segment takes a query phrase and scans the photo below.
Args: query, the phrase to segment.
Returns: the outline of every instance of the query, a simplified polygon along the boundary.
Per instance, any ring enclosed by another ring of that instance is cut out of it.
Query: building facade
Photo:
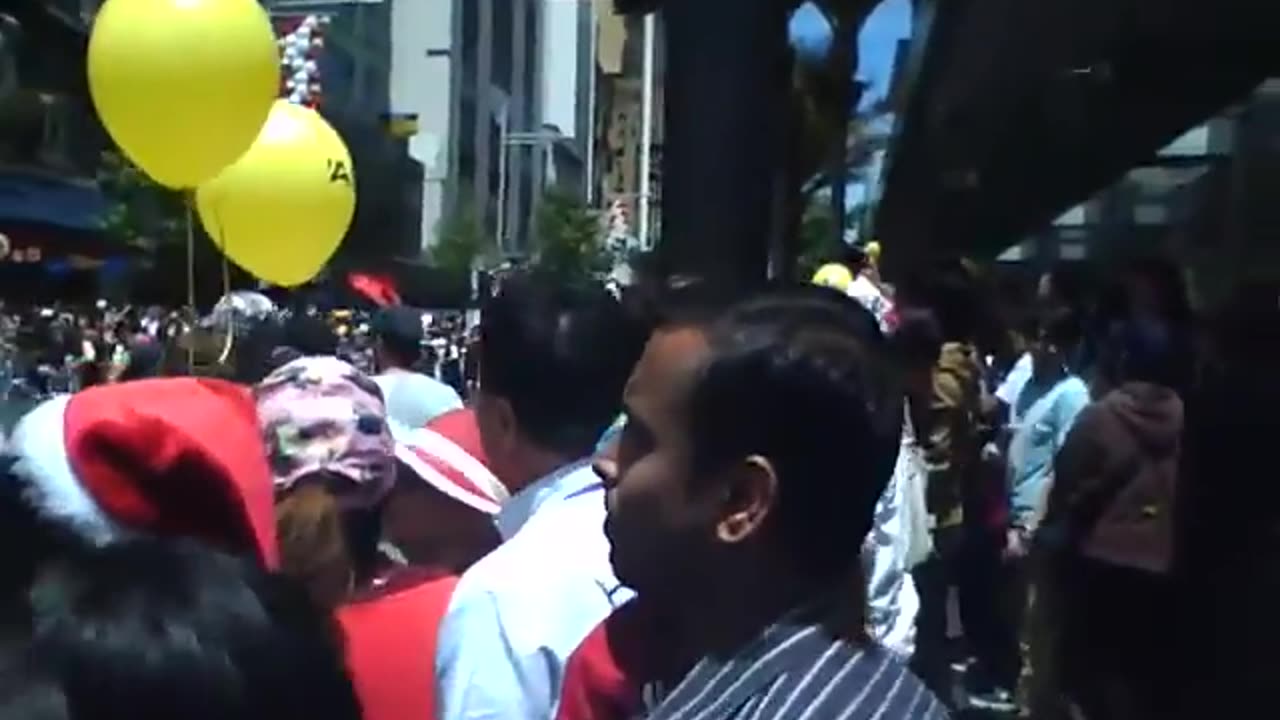
[[[629,249],[642,249],[640,233],[642,206],[640,200],[646,189],[642,179],[644,137],[643,118],[646,98],[644,68],[644,18],[640,16],[608,16],[601,23],[598,57],[601,116],[601,136],[597,144],[596,163],[601,204],[610,211],[610,240]],[[661,15],[655,21],[653,85],[647,99],[652,103],[648,194],[649,198],[648,239],[650,244],[660,235],[661,178],[664,119],[662,78],[665,72],[665,46]]]
[[[504,254],[516,256],[528,253],[539,197],[550,186],[587,197],[595,135],[595,56],[597,9],[592,0],[454,0],[455,43],[452,96],[457,116],[451,126],[449,186],[455,191],[450,203],[454,212],[464,207],[473,212]]]

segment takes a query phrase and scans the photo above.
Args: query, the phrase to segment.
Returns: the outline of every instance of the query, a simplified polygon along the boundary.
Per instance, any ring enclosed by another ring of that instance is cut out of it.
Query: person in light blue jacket
[[[1059,307],[1047,310],[1038,320],[1030,351],[1031,375],[1015,397],[1010,410],[1010,437],[1006,458],[1006,476],[1008,485],[1009,519],[1004,555],[1008,565],[1009,607],[1018,609],[1012,616],[1003,618],[1009,631],[988,660],[989,687],[971,694],[967,702],[977,709],[993,711],[1015,710],[1014,692],[1021,670],[1018,630],[1021,625],[1021,611],[1025,607],[1028,567],[1025,561],[1041,519],[1053,478],[1054,460],[1079,414],[1091,402],[1088,384],[1075,371],[1071,362],[1082,339],[1082,321],[1073,309]]]
[[[1035,340],[1031,349],[1032,375],[1017,395],[1010,412],[1011,437],[1007,456],[1010,505],[1010,551],[1017,556],[1025,554],[1026,542],[1037,526],[1052,478],[1053,460],[1080,412],[1090,401],[1089,386],[1073,369],[1071,360],[1082,339],[1082,323],[1077,313],[1068,307],[1047,310],[1039,321]]]

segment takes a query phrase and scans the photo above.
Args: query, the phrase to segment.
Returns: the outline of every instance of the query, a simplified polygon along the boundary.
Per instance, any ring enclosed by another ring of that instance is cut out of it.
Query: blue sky
[[[882,0],[859,30],[857,79],[868,85],[859,102],[858,112],[868,111],[886,98],[892,80],[898,44],[910,35],[912,15],[912,0]],[[789,30],[792,43],[799,57],[824,55],[832,40],[831,28],[819,10],[805,2],[793,15]],[[884,156],[878,153],[872,157],[871,167],[866,168],[868,182],[852,181],[847,184],[847,199],[851,213],[856,206],[869,201],[876,193]],[[873,126],[887,133],[892,129],[893,116],[887,114],[879,117]]]
[[[867,109],[884,98],[888,91],[899,41],[909,36],[911,27],[912,7],[911,0],[882,0],[863,25],[859,35],[859,54],[857,78],[868,85],[858,110]],[[806,46],[818,50],[830,43],[831,29],[819,12],[814,8],[802,5],[793,16],[790,29],[793,44]]]

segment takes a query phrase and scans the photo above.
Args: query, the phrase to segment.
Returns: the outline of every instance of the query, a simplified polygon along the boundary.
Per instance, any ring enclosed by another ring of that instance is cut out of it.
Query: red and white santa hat
[[[271,474],[261,438],[254,400],[247,388],[217,379],[163,378],[96,387],[46,401],[24,416],[15,428],[7,450],[14,456],[13,473],[28,484],[23,493],[37,512],[98,545],[140,534],[167,537],[190,537],[235,554],[251,554],[273,569],[278,565]]]
[[[396,440],[396,458],[417,476],[439,491],[471,508],[489,515],[496,515],[509,496],[509,491],[488,468],[473,411],[468,408],[447,413],[433,420],[423,428],[411,429],[393,425],[392,433]]]

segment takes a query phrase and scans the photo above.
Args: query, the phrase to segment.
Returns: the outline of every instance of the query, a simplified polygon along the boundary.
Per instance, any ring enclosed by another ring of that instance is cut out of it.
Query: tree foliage
[[[186,244],[187,212],[186,199],[182,193],[165,187],[155,182],[140,169],[117,151],[106,151],[101,154],[97,175],[99,186],[108,203],[108,210],[103,220],[103,231],[111,239],[121,243],[151,250],[166,246]]]
[[[799,226],[799,255],[796,265],[796,270],[802,280],[807,280],[822,263],[839,258],[844,249],[844,245],[837,230],[838,222],[829,203],[822,199],[811,199],[806,207]]]
[[[434,266],[454,276],[467,276],[478,264],[490,259],[492,243],[486,236],[474,203],[468,198],[461,198],[453,212],[440,219],[437,229],[436,240],[429,250],[429,259]]]
[[[543,195],[536,214],[533,263],[537,269],[566,279],[598,277],[612,270],[614,259],[604,240],[599,213],[589,208],[573,194],[552,188]]]

